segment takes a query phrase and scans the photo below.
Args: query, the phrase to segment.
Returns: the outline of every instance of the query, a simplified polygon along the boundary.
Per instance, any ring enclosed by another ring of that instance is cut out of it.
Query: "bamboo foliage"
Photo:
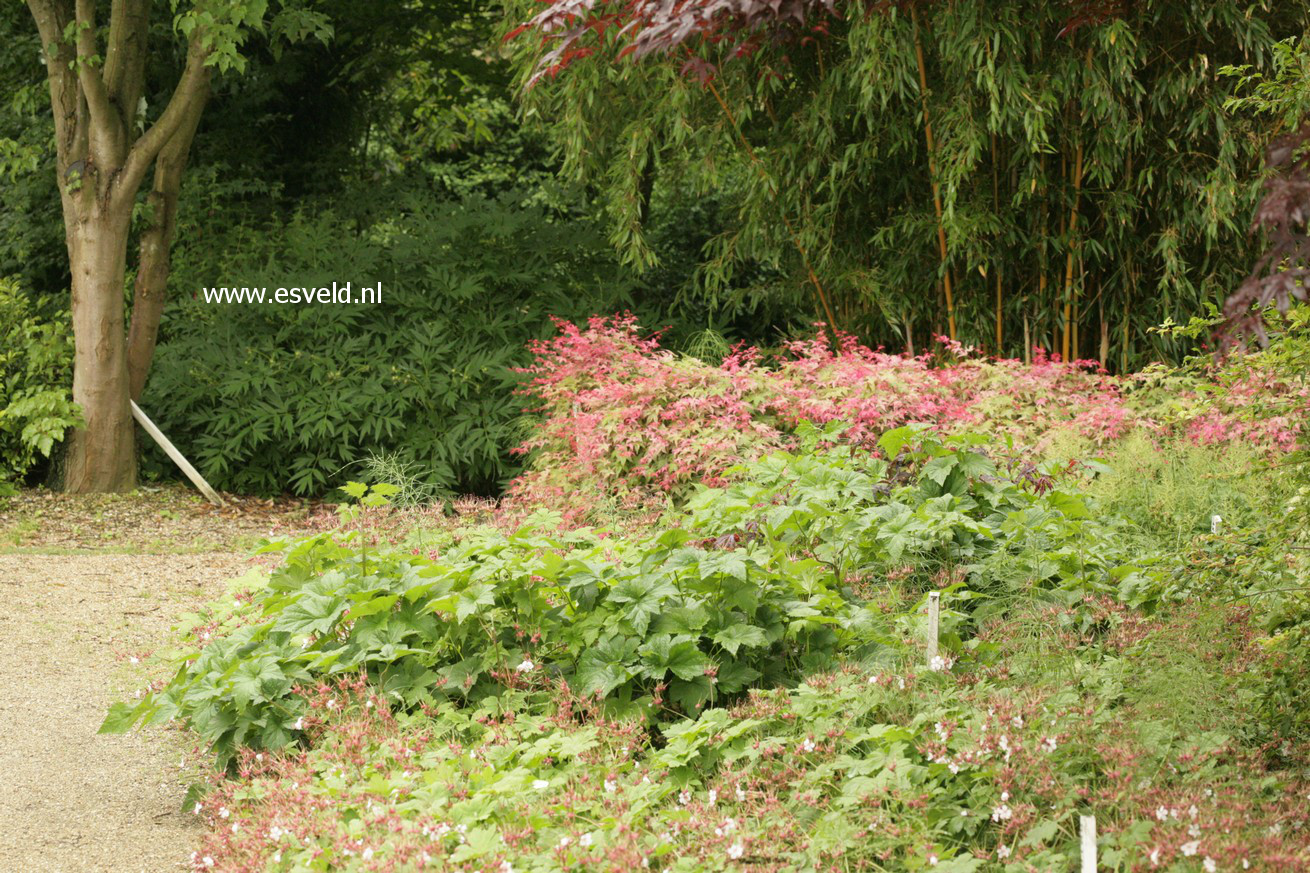
[[[835,12],[766,39],[689,42],[676,59],[577,63],[524,93],[525,111],[542,122],[572,175],[596,188],[617,219],[635,198],[621,169],[635,136],[657,144],[665,204],[679,197],[726,197],[733,219],[707,249],[696,286],[684,291],[730,307],[744,304],[743,278],[753,266],[768,265],[784,278],[756,288],[759,294],[811,295],[821,285],[841,326],[870,342],[902,346],[940,332],[1005,355],[1027,357],[1034,345],[1071,357],[1076,346],[1119,370],[1179,354],[1169,338],[1146,329],[1168,319],[1183,320],[1236,288],[1254,257],[1246,230],[1256,198],[1262,131],[1223,109],[1232,84],[1216,74],[1222,64],[1267,65],[1273,41],[1303,32],[1310,23],[1310,0],[1136,0],[1104,19],[1070,22],[1070,4],[1043,0],[965,0],[895,4],[858,0],[834,4]],[[527,81],[543,48],[522,37],[509,44]],[[640,261],[641,241],[635,222],[616,221],[616,242]],[[621,38],[613,29],[598,37],[596,58],[617,57]],[[530,0],[511,0],[509,20],[516,24],[541,7]]]

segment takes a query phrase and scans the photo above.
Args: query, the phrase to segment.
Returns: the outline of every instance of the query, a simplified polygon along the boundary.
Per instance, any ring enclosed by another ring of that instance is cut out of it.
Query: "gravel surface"
[[[181,766],[188,743],[182,733],[155,729],[123,736],[101,736],[96,733],[109,704],[148,681],[142,667],[130,663],[168,640],[168,631],[180,613],[223,592],[222,582],[245,571],[249,564],[239,553],[216,552],[200,554],[108,554],[82,555],[0,554],[0,871],[22,873],[169,871],[186,868],[198,828],[180,808],[193,768]]]

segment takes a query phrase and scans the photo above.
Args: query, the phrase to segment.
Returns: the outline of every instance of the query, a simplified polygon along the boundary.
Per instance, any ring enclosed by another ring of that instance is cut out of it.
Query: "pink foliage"
[[[1064,362],[1037,349],[1032,363],[984,358],[964,346],[939,337],[939,351],[914,357],[869,349],[849,335],[789,342],[778,359],[768,363],[755,348],[738,348],[718,367],[661,349],[657,336],[643,336],[633,315],[591,318],[584,328],[560,320],[558,337],[533,344],[535,363],[524,371],[531,377],[525,392],[539,399],[544,421],[518,451],[534,455],[531,469],[510,486],[513,497],[538,505],[569,506],[576,517],[588,514],[602,497],[621,509],[651,508],[693,483],[718,484],[727,469],[738,462],[789,446],[800,422],[846,422],[845,440],[870,450],[885,430],[918,422],[943,432],[970,430],[1012,437],[1016,444],[1037,451],[1056,433],[1070,432],[1104,445],[1139,427],[1158,433],[1179,433],[1203,443],[1239,440],[1282,451],[1296,442],[1299,419],[1290,412],[1308,407],[1304,389],[1288,403],[1288,415],[1260,419],[1249,413],[1273,393],[1285,398],[1289,393],[1255,371],[1223,393],[1196,381],[1177,388],[1190,399],[1185,404],[1141,403],[1134,380],[1111,377],[1093,361]]]

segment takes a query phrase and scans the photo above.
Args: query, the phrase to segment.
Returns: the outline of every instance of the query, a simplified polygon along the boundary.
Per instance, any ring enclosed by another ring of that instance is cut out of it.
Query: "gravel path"
[[[142,668],[130,666],[128,657],[143,654],[167,640],[169,628],[190,605],[217,597],[224,581],[249,567],[241,555],[222,552],[178,555],[68,555],[0,554],[0,871],[19,873],[171,871],[185,868],[198,830],[180,810],[189,773],[181,768],[183,737],[160,729],[120,736],[101,736],[96,733],[109,704],[143,681]]]

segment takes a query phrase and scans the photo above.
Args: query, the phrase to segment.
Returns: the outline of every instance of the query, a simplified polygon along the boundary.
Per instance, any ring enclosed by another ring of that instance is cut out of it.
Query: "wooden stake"
[[[1098,864],[1097,857],[1097,832],[1095,816],[1083,815],[1080,818],[1081,851],[1081,873],[1096,873]]]
[[[130,401],[132,414],[135,419],[177,465],[188,478],[211,503],[221,507],[226,505],[220,496],[146,415],[134,401]]]
[[[943,210],[937,173],[934,138],[928,112],[926,67],[916,7],[911,6],[911,18],[914,29],[915,48],[921,88],[921,97],[929,170],[937,228],[939,253],[942,264],[949,337],[953,341],[957,339],[952,278],[948,262],[948,251],[943,221]]]
[[[927,660],[930,669],[933,669],[933,661],[938,657],[938,648],[940,613],[940,592],[934,591],[928,594],[928,627]]]

